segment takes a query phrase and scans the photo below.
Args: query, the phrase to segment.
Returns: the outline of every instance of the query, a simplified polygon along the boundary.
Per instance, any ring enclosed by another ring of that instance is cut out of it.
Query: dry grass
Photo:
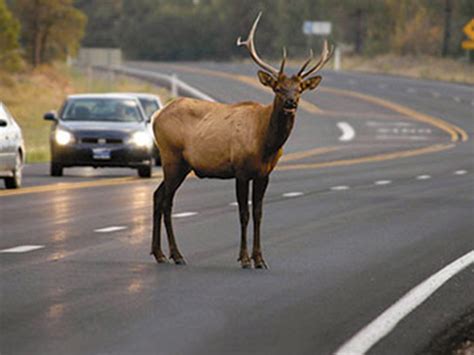
[[[454,82],[474,84],[474,65],[460,60],[439,58],[428,56],[421,56],[417,57],[411,56],[380,55],[370,59],[365,57],[342,55],[342,68],[345,70],[350,70],[375,73],[383,73],[418,78],[448,81]]]
[[[136,80],[119,77],[110,78],[106,76],[94,74],[90,77],[79,72],[71,70],[64,66],[44,66],[36,69],[32,72],[12,75],[0,71],[0,100],[5,103],[18,122],[22,129],[27,151],[27,162],[41,162],[48,161],[50,157],[48,138],[51,123],[42,119],[44,113],[53,109],[58,109],[67,95],[75,93],[112,91],[119,92],[145,92],[159,94],[165,103],[170,97],[166,90]]]

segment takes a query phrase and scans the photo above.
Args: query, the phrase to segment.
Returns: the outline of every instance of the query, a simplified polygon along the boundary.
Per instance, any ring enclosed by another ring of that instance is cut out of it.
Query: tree
[[[72,0],[16,0],[15,10],[22,24],[22,38],[32,65],[36,66],[42,63],[49,62],[58,58],[64,58],[70,53],[75,53],[79,46],[80,41],[84,34],[84,30],[86,22],[86,16],[80,11],[73,6]]]
[[[0,68],[12,71],[20,68],[21,64],[20,46],[19,45],[18,40],[20,33],[20,25],[18,20],[13,17],[4,0],[0,0]]]

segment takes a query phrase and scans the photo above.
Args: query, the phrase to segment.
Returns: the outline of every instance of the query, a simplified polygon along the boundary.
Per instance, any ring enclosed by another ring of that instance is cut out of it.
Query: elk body
[[[153,130],[161,155],[164,179],[154,194],[153,233],[151,253],[159,264],[167,260],[161,248],[161,221],[163,216],[168,238],[170,257],[177,264],[186,264],[176,242],[172,226],[171,214],[174,194],[191,170],[200,178],[236,179],[236,190],[241,226],[241,239],[239,260],[243,268],[249,268],[253,259],[255,268],[267,267],[262,256],[260,240],[260,227],[262,215],[262,202],[269,180],[269,176],[282,154],[282,147],[290,135],[295,119],[296,110],[301,93],[308,89],[315,89],[321,81],[321,76],[306,77],[322,68],[332,54],[325,41],[321,57],[316,64],[307,69],[312,59],[312,53],[297,74],[289,77],[284,74],[286,55],[285,50],[279,71],[260,59],[254,46],[254,36],[261,13],[252,26],[248,39],[242,42],[240,37],[236,43],[247,47],[252,58],[263,70],[258,71],[258,77],[262,85],[270,87],[275,95],[272,105],[263,105],[253,102],[244,102],[233,104],[224,104],[185,98],[177,99],[160,111],[154,119]],[[250,259],[247,247],[247,227],[249,220],[249,208],[248,204],[249,186],[253,181],[252,198],[254,234],[252,254]]]

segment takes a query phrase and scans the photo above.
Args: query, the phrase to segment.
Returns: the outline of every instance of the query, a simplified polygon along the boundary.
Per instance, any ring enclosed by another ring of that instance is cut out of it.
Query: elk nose
[[[297,107],[297,103],[296,100],[292,99],[286,99],[285,102],[285,108],[292,109]]]

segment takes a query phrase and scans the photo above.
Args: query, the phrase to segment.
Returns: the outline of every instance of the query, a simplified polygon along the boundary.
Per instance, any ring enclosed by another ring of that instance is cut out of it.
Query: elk
[[[174,101],[157,113],[153,121],[153,130],[161,155],[164,178],[154,194],[153,219],[153,231],[151,253],[158,263],[168,262],[161,248],[161,220],[163,215],[169,243],[170,257],[177,265],[186,263],[179,250],[175,238],[172,225],[172,206],[175,193],[191,170],[200,178],[236,179],[236,193],[240,217],[241,233],[239,260],[242,268],[250,268],[252,259],[255,268],[268,268],[262,256],[260,240],[260,228],[262,216],[262,201],[269,182],[269,176],[282,154],[282,148],[291,133],[300,96],[306,90],[313,90],[321,83],[321,76],[308,77],[322,68],[330,58],[333,51],[328,49],[327,41],[324,42],[322,53],[318,61],[308,68],[313,59],[313,52],[296,75],[290,76],[285,75],[284,70],[287,56],[285,48],[279,70],[264,62],[257,53],[254,42],[254,37],[261,13],[254,22],[246,41],[237,40],[237,45],[246,47],[252,59],[262,70],[258,70],[258,77],[261,84],[272,89],[275,96],[272,104],[264,105],[254,102],[242,102],[234,104],[223,104],[187,98],[180,98]],[[249,207],[248,198],[250,181],[253,182],[252,194],[253,230],[254,234],[252,255],[250,259],[247,248],[247,227],[249,220]]]

